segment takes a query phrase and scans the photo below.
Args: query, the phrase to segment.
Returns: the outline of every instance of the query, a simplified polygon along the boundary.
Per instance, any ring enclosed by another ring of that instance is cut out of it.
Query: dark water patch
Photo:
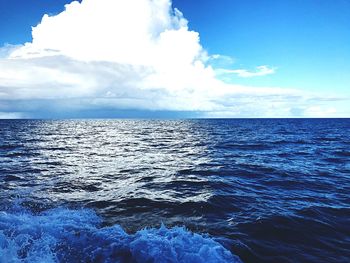
[[[4,155],[4,157],[11,158],[24,158],[40,156],[40,153],[30,151],[22,150],[24,151],[13,152],[9,152]]]
[[[341,138],[333,137],[317,137],[316,136],[315,141],[322,142],[334,142],[341,141]]]
[[[350,157],[350,151],[346,151],[342,150],[344,151],[336,151],[335,150],[334,155],[342,157]]]
[[[72,148],[68,147],[42,147],[41,150],[49,152],[61,151],[65,152],[68,151],[72,151]]]
[[[344,161],[346,161],[340,158],[333,158],[329,157],[331,158],[324,158],[324,161],[331,163],[338,164],[344,164]]]
[[[65,167],[70,166],[75,166],[73,165],[61,162],[55,161],[46,161],[42,162],[38,161],[40,162],[34,162],[38,165],[49,166],[53,166],[53,167],[57,166],[60,167],[64,165]]]
[[[272,147],[270,145],[264,144],[251,144],[247,143],[243,144],[231,143],[223,143],[225,144],[220,144],[216,146],[216,148],[221,149],[232,151],[240,150],[253,151],[266,150],[270,150]]]
[[[143,182],[148,183],[154,181],[155,178],[154,177],[148,176],[149,177],[144,177],[137,180],[137,182]]]
[[[3,151],[8,151],[15,150],[21,147],[23,147],[23,145],[21,144],[10,144],[6,145],[0,145],[0,150]]]
[[[209,181],[201,180],[202,181],[196,180],[181,180],[177,179],[165,184],[164,183],[164,188],[168,189],[177,190],[187,190],[185,189],[193,190],[198,189],[202,190],[210,188],[210,183],[207,182]]]
[[[349,226],[344,229],[338,228],[324,220],[324,215],[311,212],[314,215],[312,217],[290,216],[276,216],[264,219],[260,219],[256,222],[237,226],[242,230],[248,234],[247,239],[253,240],[247,242],[248,246],[256,247],[255,251],[264,262],[267,261],[277,262],[276,259],[282,256],[289,260],[283,262],[307,262],[310,260],[313,262],[323,262],[324,260],[333,262],[346,262],[345,259],[349,257],[350,253],[348,249],[348,238]],[[279,243],[276,250],[274,246],[275,242]],[[310,214],[310,212],[306,211],[300,214]],[[346,220],[343,214],[340,220]],[[270,240],[266,243],[264,240]],[[249,262],[250,256],[247,256]]]
[[[8,176],[4,176],[3,179],[5,182],[18,181],[24,180],[23,178],[18,176],[12,175],[6,175]]]

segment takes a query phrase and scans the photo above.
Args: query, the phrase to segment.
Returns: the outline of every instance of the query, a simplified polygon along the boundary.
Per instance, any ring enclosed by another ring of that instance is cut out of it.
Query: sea
[[[166,120],[0,120],[0,262],[206,262],[272,262],[281,262],[350,263],[350,119],[212,119]]]

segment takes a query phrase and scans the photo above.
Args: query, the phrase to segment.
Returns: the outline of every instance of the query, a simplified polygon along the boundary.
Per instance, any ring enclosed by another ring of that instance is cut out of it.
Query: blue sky
[[[242,67],[253,67],[258,64],[266,64],[278,67],[278,74],[261,79],[255,79],[253,83],[261,85],[275,85],[294,88],[311,89],[316,91],[334,89],[349,93],[350,83],[350,1],[342,0],[331,1],[327,0],[284,0],[280,1],[274,0],[252,0],[238,1],[234,0],[206,1],[195,1],[175,0],[174,5],[179,7],[189,19],[191,27],[200,32],[202,44],[212,53],[225,54],[234,57],[238,65]],[[247,79],[241,82],[247,84]]]
[[[220,59],[211,59],[206,65],[210,64],[217,73],[221,70],[233,71],[229,74],[217,74],[216,78],[222,80],[227,84],[252,87],[263,87],[295,90],[308,93],[312,92],[316,98],[319,93],[325,96],[317,105],[305,105],[305,99],[299,109],[324,107],[328,109],[337,109],[341,116],[347,115],[350,111],[347,105],[350,94],[350,21],[350,0],[312,0],[308,1],[296,0],[286,0],[282,1],[272,0],[261,1],[255,0],[238,1],[234,0],[203,1],[191,0],[173,0],[173,7],[178,8],[188,21],[189,29],[199,33],[201,46],[210,57],[220,53]],[[0,0],[0,45],[12,44],[19,45],[32,41],[31,26],[37,26],[44,14],[57,15],[64,10],[64,4],[71,2],[66,0],[45,1],[31,0],[22,1],[18,0]],[[250,77],[242,77],[238,71],[257,72],[259,66],[265,66],[274,73]],[[210,112],[210,106],[202,108],[204,112]],[[221,110],[216,110],[216,116],[220,115]],[[179,110],[188,113],[188,108]],[[3,111],[11,111],[10,106]],[[267,115],[275,115],[268,110]],[[17,107],[16,112],[23,110]],[[160,108],[167,111],[173,109]],[[248,112],[241,116],[249,116]],[[309,101],[316,100],[313,96]],[[328,104],[324,105],[325,100]]]

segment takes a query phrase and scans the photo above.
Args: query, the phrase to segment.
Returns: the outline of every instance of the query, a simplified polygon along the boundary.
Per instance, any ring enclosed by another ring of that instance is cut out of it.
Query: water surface
[[[177,240],[180,236],[185,248],[196,243],[208,248],[206,254],[199,254],[200,247],[193,249],[193,263],[218,248],[218,257],[229,262],[236,259],[226,254],[227,250],[239,256],[243,262],[350,262],[350,119],[274,119],[229,120],[7,120],[0,121],[0,209],[3,213],[0,217],[0,251],[17,244],[11,243],[16,237],[23,248],[13,250],[17,259],[26,260],[35,242],[43,242],[42,238],[24,242],[22,225],[27,222],[31,237],[39,234],[34,229],[43,222],[57,222],[44,229],[54,241],[48,242],[47,249],[56,249],[57,260],[63,261],[70,257],[63,252],[70,249],[78,251],[81,240],[73,237],[63,237],[52,232],[53,228],[67,229],[67,221],[76,226],[75,231],[83,234],[89,254],[105,255],[91,259],[100,262],[111,250],[93,253],[93,239],[101,248],[120,241],[119,260],[136,260],[131,243],[145,236],[150,236],[146,247],[159,246],[153,240]],[[60,251],[55,238],[67,241]],[[161,244],[169,250],[180,243]],[[145,227],[154,228],[145,233],[138,231]],[[87,260],[76,254],[75,262]],[[6,232],[10,228],[17,233],[17,237]],[[208,235],[200,236],[192,235],[190,231]],[[187,229],[172,228],[184,225]],[[171,252],[166,260],[171,261]]]

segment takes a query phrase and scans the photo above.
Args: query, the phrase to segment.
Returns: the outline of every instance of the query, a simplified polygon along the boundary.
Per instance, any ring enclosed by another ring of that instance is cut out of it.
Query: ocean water
[[[0,120],[0,262],[242,262],[350,262],[350,119],[227,119],[223,120]]]

